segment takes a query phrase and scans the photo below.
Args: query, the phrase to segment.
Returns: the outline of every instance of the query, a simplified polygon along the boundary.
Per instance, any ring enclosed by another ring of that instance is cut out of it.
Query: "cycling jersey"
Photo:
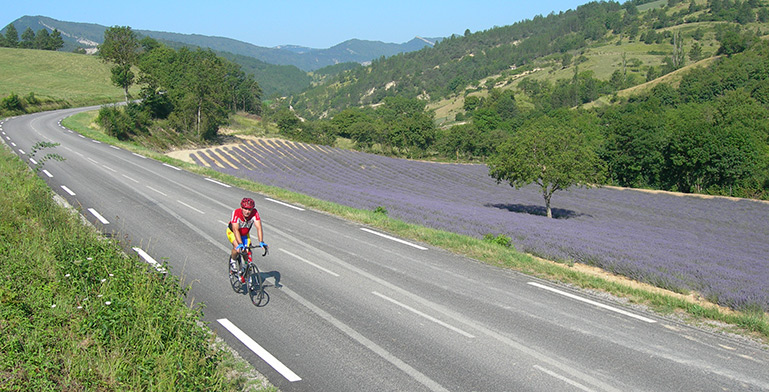
[[[238,208],[233,211],[232,217],[229,223],[228,227],[232,229],[234,223],[238,223],[241,237],[248,236],[251,229],[255,221],[260,220],[259,213],[255,208],[251,218],[246,219],[242,211],[242,209]]]

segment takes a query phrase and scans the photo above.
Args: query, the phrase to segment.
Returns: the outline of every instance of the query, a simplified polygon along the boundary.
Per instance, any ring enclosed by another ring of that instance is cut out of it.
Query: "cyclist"
[[[262,226],[259,214],[255,207],[255,203],[253,199],[247,197],[242,199],[240,208],[234,210],[227,229],[227,236],[233,247],[231,252],[230,267],[233,272],[238,272],[236,261],[239,251],[243,249],[251,244],[251,239],[250,232],[253,226],[256,228],[257,236],[260,248],[267,246],[263,241],[263,233]]]

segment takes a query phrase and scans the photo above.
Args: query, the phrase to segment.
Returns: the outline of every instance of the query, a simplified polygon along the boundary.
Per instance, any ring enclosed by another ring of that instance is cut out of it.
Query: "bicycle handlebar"
[[[257,248],[262,248],[262,246],[256,245],[250,245],[245,247],[243,247],[249,250]],[[268,246],[266,243],[263,248],[264,250],[262,256],[266,256],[268,253]]]

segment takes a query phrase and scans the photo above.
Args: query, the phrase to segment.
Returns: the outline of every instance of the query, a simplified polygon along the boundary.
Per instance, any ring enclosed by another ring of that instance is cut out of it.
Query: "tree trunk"
[[[197,137],[199,140],[201,136],[200,132],[201,114],[201,105],[198,105],[196,124]]]
[[[558,188],[552,185],[548,185],[543,187],[543,196],[545,201],[547,218],[552,218],[551,203],[551,198],[553,194]]]

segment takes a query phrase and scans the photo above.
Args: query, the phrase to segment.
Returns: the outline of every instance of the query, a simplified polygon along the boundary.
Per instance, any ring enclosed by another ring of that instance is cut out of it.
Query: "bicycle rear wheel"
[[[264,290],[264,283],[255,263],[251,263],[248,268],[247,280],[247,285],[250,297],[253,304],[258,307],[266,305],[269,300],[269,295]]]
[[[229,275],[229,279],[232,287],[235,292],[240,293],[242,290],[242,284],[238,275],[238,271],[232,271],[230,264],[230,259],[228,256],[227,265]],[[241,268],[241,262],[239,257],[236,263],[239,272]]]

